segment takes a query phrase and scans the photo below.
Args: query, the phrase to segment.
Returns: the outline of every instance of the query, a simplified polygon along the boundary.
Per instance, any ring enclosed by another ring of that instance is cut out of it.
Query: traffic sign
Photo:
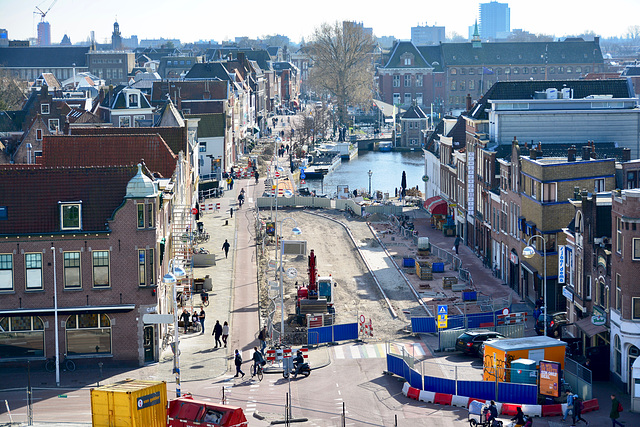
[[[447,328],[448,316],[448,306],[446,305],[438,305],[438,311],[437,318],[438,328],[441,329]]]
[[[280,172],[276,170],[275,173],[275,178],[280,178]]]
[[[448,315],[448,306],[446,305],[438,305],[438,315]]]

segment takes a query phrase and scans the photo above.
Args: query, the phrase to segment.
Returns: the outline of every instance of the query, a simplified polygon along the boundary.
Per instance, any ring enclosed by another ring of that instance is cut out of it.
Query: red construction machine
[[[334,295],[333,290],[336,284],[331,275],[318,277],[316,257],[313,248],[308,257],[308,272],[309,280],[307,284],[302,286],[297,289],[297,295],[296,312],[299,324],[310,326],[307,320],[313,318],[315,324],[320,323],[319,326],[332,324],[333,314],[335,313],[334,302]]]

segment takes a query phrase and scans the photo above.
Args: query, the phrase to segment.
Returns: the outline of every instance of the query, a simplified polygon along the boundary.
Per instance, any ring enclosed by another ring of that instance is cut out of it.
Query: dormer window
[[[50,105],[48,104],[41,104],[41,114],[50,114]]]
[[[137,93],[133,93],[128,95],[128,108],[139,108],[139,96]]]
[[[59,202],[60,208],[60,226],[61,230],[78,230],[82,229],[82,217],[81,212],[82,206],[82,202]]]

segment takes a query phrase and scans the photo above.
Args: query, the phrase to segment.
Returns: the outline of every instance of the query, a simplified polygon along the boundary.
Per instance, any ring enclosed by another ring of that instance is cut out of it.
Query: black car
[[[459,336],[456,340],[455,349],[466,354],[475,355],[479,355],[480,346],[486,341],[501,338],[505,338],[502,334],[491,331],[467,331]]]
[[[567,312],[555,312],[557,313],[547,314],[546,318],[547,324],[547,335],[551,337],[560,337],[562,334],[561,328],[568,324],[567,316]],[[535,330],[538,335],[544,335],[544,314],[541,314],[538,319],[535,326]]]

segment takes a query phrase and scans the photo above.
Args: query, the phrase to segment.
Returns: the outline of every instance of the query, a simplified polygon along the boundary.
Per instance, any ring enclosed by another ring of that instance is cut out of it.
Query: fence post
[[[458,366],[455,366],[455,394],[457,397],[458,393]]]

